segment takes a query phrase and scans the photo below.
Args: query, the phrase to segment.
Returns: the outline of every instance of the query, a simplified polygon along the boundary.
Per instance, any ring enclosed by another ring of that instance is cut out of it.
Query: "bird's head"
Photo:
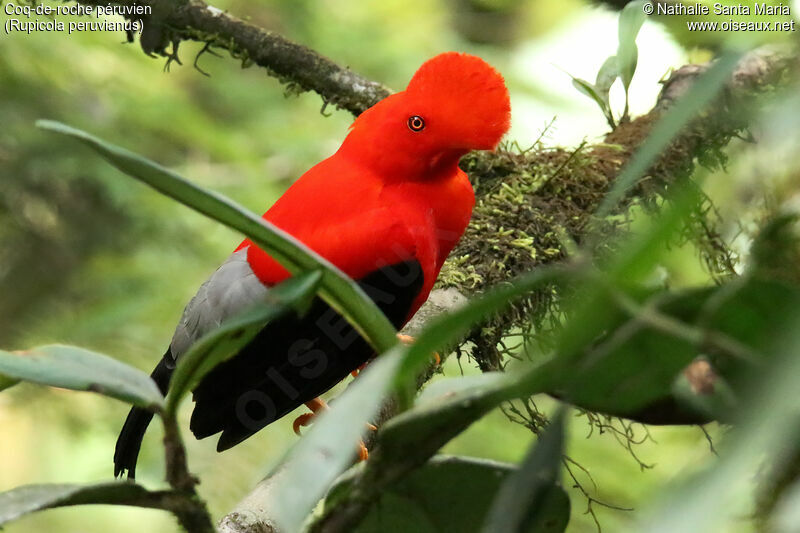
[[[363,158],[380,171],[403,175],[407,179],[411,174],[424,177],[455,166],[460,158],[471,150],[494,149],[510,126],[510,108],[509,95],[502,76],[481,58],[463,53],[447,52],[436,56],[424,63],[416,72],[405,90],[390,96],[369,109],[357,118],[343,147],[347,150],[352,145],[357,145]]]

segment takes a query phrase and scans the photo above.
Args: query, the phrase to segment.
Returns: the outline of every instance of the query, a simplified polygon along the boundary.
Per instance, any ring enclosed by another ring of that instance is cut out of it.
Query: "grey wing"
[[[170,345],[170,352],[176,361],[191,345],[206,333],[218,327],[226,319],[243,311],[265,297],[267,289],[256,276],[247,261],[247,247],[235,252],[205,281],[196,294],[185,307],[182,317],[177,326]]]

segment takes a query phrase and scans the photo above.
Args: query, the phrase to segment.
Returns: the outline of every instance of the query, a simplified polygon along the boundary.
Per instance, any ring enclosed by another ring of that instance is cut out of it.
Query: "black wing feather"
[[[217,445],[218,452],[229,449],[302,404],[324,393],[373,356],[373,350],[344,319],[322,300],[317,297],[308,312],[301,317],[291,314],[270,323],[237,355],[218,366],[203,379],[193,393],[195,406],[189,428],[200,439],[222,432]],[[403,326],[423,284],[424,275],[419,262],[412,260],[376,269],[358,282],[398,330]],[[115,477],[127,471],[129,478],[134,478],[138,455],[144,434],[153,416],[151,412],[134,407],[130,412],[118,438],[114,455]],[[169,349],[151,376],[165,394],[174,366],[174,358]]]
[[[374,353],[370,346],[344,319],[322,300],[317,297],[307,313],[301,317],[291,314],[269,324],[238,354],[209,373],[194,391],[195,408],[191,420],[190,429],[199,440],[222,431],[217,447],[218,451],[229,449],[302,404],[324,393],[366,362]],[[423,271],[416,260],[377,269],[358,282],[398,329],[404,324],[423,283]]]

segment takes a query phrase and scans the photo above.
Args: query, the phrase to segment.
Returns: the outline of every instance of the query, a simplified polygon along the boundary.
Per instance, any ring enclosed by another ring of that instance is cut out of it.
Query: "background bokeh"
[[[318,95],[284,95],[284,88],[258,68],[240,69],[236,61],[204,54],[198,62],[209,78],[191,67],[200,45],[183,43],[179,52],[184,64],[163,72],[164,59],[150,59],[118,33],[38,33],[0,35],[0,347],[11,350],[58,341],[100,350],[148,371],[163,353],[185,302],[239,241],[239,236],[126,178],[78,144],[33,128],[36,118],[51,118],[82,128],[171,167],[205,187],[219,191],[260,214],[299,174],[336,149],[352,119],[347,112],[328,110],[323,117]],[[289,0],[223,0],[214,4],[302,43],[390,87],[402,88],[419,64],[436,53],[453,49],[479,54],[505,74],[512,96],[513,128],[509,138],[524,146],[533,144],[547,124],[546,144],[570,146],[599,139],[608,127],[596,105],[573,88],[568,73],[590,80],[617,45],[617,14],[606,7],[580,1],[385,0],[380,2]],[[28,483],[97,481],[111,478],[113,446],[128,406],[105,398],[21,384],[0,395],[0,491]],[[585,469],[573,469],[584,487],[598,499],[623,508],[638,508],[663,483],[715,460],[707,438],[700,428],[653,428],[631,427],[640,443],[628,451],[612,431],[591,433],[585,418],[576,416],[570,424],[569,455]],[[291,415],[225,454],[215,454],[213,441],[188,441],[190,464],[215,517],[221,516],[262,478],[296,438],[290,430]],[[761,204],[790,200],[795,191],[792,172],[766,179],[758,163],[775,155],[744,145],[728,174],[713,174],[706,185],[725,219],[730,240],[759,219]],[[173,517],[159,511],[95,507],[52,510],[10,524],[7,533],[36,531],[93,532],[175,531]],[[681,45],[669,29],[648,20],[639,36],[640,65],[630,91],[633,114],[644,112],[654,105],[661,78],[673,67],[710,58],[709,52]],[[518,462],[534,437],[497,410],[448,445],[444,452]],[[708,277],[690,247],[676,250],[664,270],[674,286],[708,283]],[[150,487],[164,486],[159,426],[154,423],[145,441],[138,471],[139,480]],[[573,516],[569,532],[596,531],[583,494],[572,488]],[[604,531],[616,531],[633,513],[593,505]],[[476,373],[469,360],[450,358],[443,374]],[[742,502],[742,519],[731,530],[748,531],[747,502]],[[623,92],[615,86],[611,103],[619,110]],[[720,439],[721,429],[709,426],[711,437]],[[186,423],[191,406],[188,401],[182,414]],[[552,405],[544,399],[538,406],[547,411]]]

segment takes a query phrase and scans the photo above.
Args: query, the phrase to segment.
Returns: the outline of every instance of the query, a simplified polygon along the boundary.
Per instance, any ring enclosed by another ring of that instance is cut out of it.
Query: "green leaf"
[[[573,86],[580,92],[588,96],[597,103],[603,113],[607,114],[609,109],[607,102],[600,95],[592,84],[580,78],[572,77]]]
[[[626,295],[631,287],[639,287],[648,277],[668,249],[664,244],[677,232],[683,219],[687,216],[699,198],[696,187],[679,187],[671,202],[649,221],[649,225],[640,233],[621,245],[604,269],[604,273],[586,278],[579,290],[575,290],[577,297],[570,318],[558,338],[556,351],[559,355],[564,380],[568,380],[572,375],[570,368],[583,355],[583,351],[606,332],[615,328],[624,317],[618,309],[609,306],[610,290],[617,290]]]
[[[698,321],[702,327],[719,331],[750,348],[755,359],[751,360],[722,357],[718,354],[708,354],[714,366],[737,390],[744,387],[771,362],[769,354],[776,352],[779,344],[784,337],[783,327],[787,318],[793,315],[800,307],[800,288],[780,282],[755,278],[743,278],[722,286],[713,291],[703,309]]]
[[[618,69],[623,85],[627,91],[635,72],[638,60],[638,49],[636,43],[636,38],[645,20],[645,15],[643,11],[644,1],[636,0],[626,4],[620,14],[618,28],[618,48],[616,56],[618,59]]]
[[[609,295],[606,301],[606,312],[610,322],[603,323],[609,330],[595,343],[585,348],[584,354],[569,365],[569,375],[563,388],[556,391],[559,397],[583,408],[623,416],[662,398],[669,396],[677,375],[698,355],[701,346],[652,327],[638,316],[630,316],[613,303],[615,298]],[[652,299],[660,303],[653,308],[663,315],[678,320],[685,318],[692,322],[708,297],[708,291],[692,292],[670,296],[659,294]],[[641,305],[643,310],[649,306],[646,300]]]
[[[50,345],[19,352],[11,352],[0,351],[0,373],[8,378],[75,390],[95,392],[143,407],[163,407],[164,399],[153,380],[145,373],[108,356],[76,347],[60,345]]]
[[[613,84],[619,76],[619,68],[616,56],[609,56],[599,70],[596,79],[594,87],[597,94],[604,104],[606,109],[610,109],[609,96],[610,90]]]
[[[367,431],[366,424],[376,416],[382,405],[382,400],[398,369],[405,346],[398,346],[374,360],[332,405],[331,409],[320,414],[308,432],[290,451],[287,457],[273,474],[278,482],[260,486],[251,496],[263,506],[263,501],[269,501],[268,515],[279,527],[279,531],[300,531],[302,523],[334,481],[351,463],[357,451],[358,438]],[[269,497],[263,499],[259,497],[261,490],[269,492]]]
[[[91,485],[61,484],[48,484],[24,486],[0,493],[0,526],[29,514],[46,509],[78,505],[93,504],[107,504],[163,508],[159,503],[159,495],[148,491],[142,487],[133,483],[125,482],[110,482]]]
[[[380,532],[404,532],[459,533],[475,530],[476,525],[482,522],[501,485],[516,474],[513,466],[486,460],[462,457],[437,456],[420,468],[382,492],[378,501],[353,533]],[[529,523],[515,531],[522,533],[557,533],[563,531],[569,518],[569,499],[563,489],[554,489],[552,493],[544,492],[539,503],[547,505],[538,520]],[[353,475],[343,478],[334,486],[326,499],[325,506],[334,505],[340,494],[347,493],[352,487]]]
[[[644,175],[646,171],[683,127],[713,100],[730,76],[742,54],[738,51],[731,51],[723,54],[689,89],[657,123],[645,141],[625,166],[604,198],[597,210],[597,216],[602,217],[609,215],[633,184]]]
[[[270,289],[267,296],[268,300],[225,322],[218,328],[210,332],[194,343],[191,347],[181,358],[171,379],[166,408],[167,413],[175,413],[183,397],[199,383],[206,374],[219,364],[234,355],[257,335],[266,323],[286,314],[293,309],[297,310],[307,304],[314,295],[321,278],[319,270],[296,275],[289,279]]]
[[[426,393],[423,399],[415,404],[413,408],[398,415],[383,424],[377,438],[377,445],[381,450],[380,456],[372,459],[366,468],[379,470],[384,465],[402,466],[406,470],[423,463],[436,453],[442,446],[502,402],[517,397],[517,380],[514,375],[503,373],[486,373],[466,379],[460,378],[448,380],[445,386],[440,385],[437,390]],[[546,381],[542,380],[538,392],[546,391]]]
[[[738,398],[771,362],[764,355],[774,351],[775,340],[780,339],[785,318],[800,308],[800,289],[780,283],[755,279],[748,279],[714,287],[656,294],[648,301],[643,301],[638,311],[625,311],[615,307],[613,295],[607,299],[606,313],[614,323],[582,356],[570,365],[570,376],[563,388],[555,391],[559,397],[581,407],[620,416],[625,416],[657,401],[672,397],[685,403],[687,409],[728,418]],[[693,399],[684,388],[680,388],[679,372],[705,350],[713,366],[723,379],[716,386],[720,389],[714,397]],[[723,346],[730,346],[735,352],[725,352]]]
[[[612,129],[615,125],[615,123],[609,100],[609,93],[612,85],[618,76],[618,63],[615,56],[610,56],[604,63],[598,72],[595,85],[593,85],[587,81],[573,76],[567,73],[571,77],[573,85],[578,91],[594,100],[603,113]]]
[[[515,472],[508,476],[497,493],[483,528],[483,533],[514,533],[522,531],[537,531],[560,532],[565,530],[570,518],[569,498],[559,484],[559,477],[564,446],[564,412],[563,407],[551,421],[550,425],[533,446],[521,465]],[[551,500],[554,493],[562,496],[560,506],[556,507]],[[532,528],[532,523],[538,527]]]
[[[741,503],[751,499],[754,472],[769,473],[774,466],[764,463],[778,461],[795,445],[800,424],[797,414],[797,392],[800,388],[800,325],[800,307],[796,305],[786,313],[776,316],[775,336],[765,348],[769,364],[760,366],[760,371],[755,375],[742,396],[736,421],[726,438],[712,467],[675,485],[663,493],[650,508],[642,511],[632,531],[647,531],[651,533],[696,533],[725,530],[734,521],[741,522]]]
[[[357,284],[324,258],[287,233],[223,196],[203,189],[186,180],[174,172],[134,153],[104,141],[85,132],[54,121],[38,120],[38,127],[75,138],[88,145],[121,171],[149,185],[158,191],[219,222],[242,233],[293,273],[304,271],[317,270],[322,272],[320,295],[339,312],[381,353],[397,344],[396,330],[376,305]]]

